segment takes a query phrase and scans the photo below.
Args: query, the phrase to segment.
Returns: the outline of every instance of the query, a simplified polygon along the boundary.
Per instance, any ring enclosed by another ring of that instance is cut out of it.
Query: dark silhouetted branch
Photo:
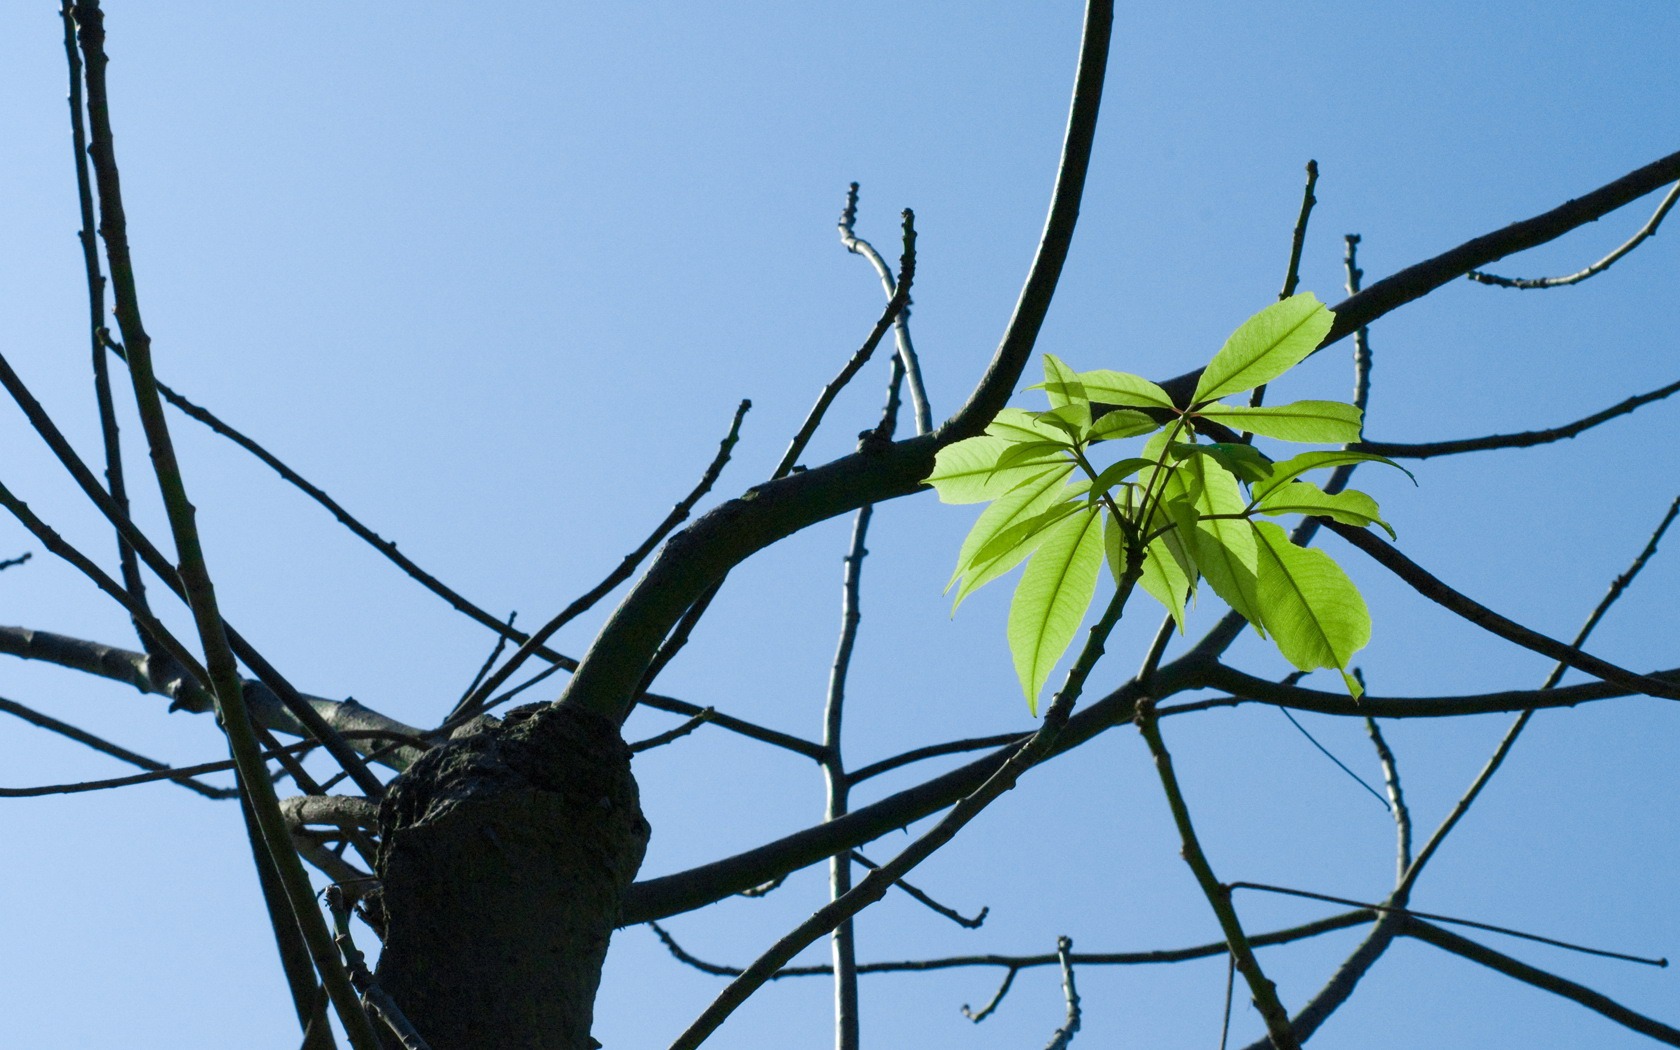
[[[1425,459],[1435,456],[1514,448],[1526,448],[1570,438],[1610,420],[1629,414],[1644,405],[1665,399],[1680,390],[1680,380],[1645,393],[1631,397],[1615,405],[1565,425],[1549,429],[1425,443],[1359,442],[1348,446],[1353,449],[1395,458]]]
[[[192,791],[211,799],[222,800],[238,796],[237,792],[204,784],[187,775],[172,771],[169,766],[105,740],[91,733],[11,700],[0,698],[0,710],[98,751],[149,771],[169,773],[169,779]]]
[[[909,330],[910,307],[908,303],[899,312],[894,322],[894,332],[897,355],[908,387],[918,434],[930,433],[933,428],[931,412]],[[838,226],[841,242],[847,250],[864,258],[874,269],[889,300],[896,293],[897,281],[886,261],[867,240],[857,237],[854,230],[860,187],[854,181],[849,187],[845,204]]]
[[[989,907],[983,906],[979,912],[971,918],[964,916],[956,910],[942,904],[923,891],[901,878],[895,884],[908,895],[934,912],[967,929],[977,929],[983,924],[989,912]],[[850,853],[850,859],[871,870],[876,870],[879,866],[857,851]]]
[[[1029,734],[1021,732],[1015,732],[946,742],[914,749],[868,765],[850,773],[849,778],[853,786],[863,781],[904,766],[935,757],[993,748],[1024,741]]]
[[[1667,1045],[1680,1046],[1680,1030],[1636,1012],[1591,989],[1505,955],[1471,940],[1417,919],[1411,919],[1405,923],[1404,935],[1423,941],[1518,980],[1575,1002],[1626,1027]]]
[[[1607,255],[1584,269],[1565,276],[1530,279],[1512,279],[1474,270],[1467,274],[1470,279],[1484,284],[1517,289],[1545,289],[1576,284],[1604,271],[1656,233],[1658,227],[1680,197],[1680,181],[1665,196],[1652,216],[1634,236]]]

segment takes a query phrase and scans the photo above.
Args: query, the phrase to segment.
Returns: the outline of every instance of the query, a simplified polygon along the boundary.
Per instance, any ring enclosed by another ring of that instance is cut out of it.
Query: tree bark
[[[649,834],[630,767],[630,753],[613,721],[589,712],[555,705],[511,711],[505,722],[483,719],[480,728],[430,752],[393,782],[379,809],[381,893],[374,904],[387,930],[376,979],[434,1050],[587,1050],[598,1045],[590,1036],[593,1003],[611,933],[619,920],[623,897],[641,862]]]

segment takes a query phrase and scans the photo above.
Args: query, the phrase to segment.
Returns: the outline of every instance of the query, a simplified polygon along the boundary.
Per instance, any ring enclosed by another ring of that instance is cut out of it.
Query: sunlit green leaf
[[[1372,630],[1367,607],[1351,580],[1324,551],[1294,546],[1282,528],[1272,522],[1252,522],[1257,543],[1259,592],[1265,622],[1280,652],[1298,669],[1334,668],[1340,671],[1351,696],[1358,697],[1362,690],[1346,669],[1354,653],[1367,644]]]
[[[1036,715],[1037,699],[1047,676],[1073,639],[1093,597],[1103,558],[1100,508],[1089,508],[1061,522],[1046,534],[1024,572],[1011,604],[1007,633],[1018,676],[1032,712]]]
[[[1186,534],[1197,566],[1217,595],[1265,635],[1257,582],[1257,555],[1252,530],[1246,521],[1228,515],[1240,515],[1247,506],[1235,476],[1213,457],[1195,457],[1185,463],[1181,472],[1186,488],[1194,491],[1199,518],[1194,530]]]
[[[1358,527],[1366,527],[1372,524],[1380,525],[1394,539],[1395,532],[1381,517],[1377,502],[1365,492],[1349,489],[1332,495],[1310,482],[1296,480],[1285,485],[1271,489],[1256,503],[1256,509],[1268,515],[1299,514],[1331,518],[1336,521]]]
[[[1262,480],[1271,474],[1273,466],[1271,461],[1250,444],[1217,442],[1213,443],[1184,446],[1185,452],[1211,456],[1236,477],[1250,483]]]
[[[1072,380],[1083,392],[1084,398],[1093,403],[1113,405],[1125,407],[1176,410],[1176,406],[1164,390],[1154,383],[1139,376],[1110,370],[1095,370],[1074,375]],[[1050,395],[1055,396],[1051,388],[1057,381],[1048,379],[1041,385]],[[1062,392],[1067,393],[1072,388],[1068,382],[1062,381]]]
[[[1076,374],[1058,358],[1046,352],[1043,356],[1043,367],[1046,381],[1039,386],[1045,390],[1052,410],[1072,403],[1090,403]]]
[[[1000,410],[986,429],[985,434],[1015,443],[1045,440],[1061,440],[1065,436],[1062,431],[1039,420],[1039,414],[1018,408],[1005,408]]]
[[[1071,462],[1063,452],[1071,446],[1067,442],[1047,440],[1012,444],[1000,454],[992,469],[994,473],[1023,465],[1047,466]]]
[[[1329,331],[1333,321],[1333,314],[1310,292],[1303,292],[1269,306],[1244,322],[1231,336],[1203,371],[1192,399],[1197,404],[1251,389],[1279,376],[1310,355]]]
[[[1314,400],[1303,400],[1284,405],[1256,407],[1215,405],[1199,410],[1199,416],[1239,430],[1281,440],[1315,443],[1345,443],[1359,440],[1362,414],[1356,406],[1341,402]]]
[[[1093,439],[1102,440],[1120,439],[1138,436],[1155,431],[1162,425],[1149,416],[1139,412],[1123,409],[1117,409],[1110,411],[1095,421],[1090,430],[1090,435]]]
[[[1089,403],[1081,401],[1070,401],[1065,404],[1038,415],[1038,422],[1059,431],[1075,442],[1081,442],[1087,439],[1092,425],[1091,411]]]
[[[1185,608],[1191,589],[1191,579],[1174,548],[1161,536],[1145,547],[1142,571],[1137,583],[1169,611],[1181,633],[1185,631]]]
[[[1060,458],[1046,455],[1043,462],[1021,463],[998,470],[998,461],[1012,443],[999,437],[981,436],[960,441],[947,446],[936,453],[935,468],[925,481],[936,489],[942,502],[956,504],[979,502],[999,497],[1021,482],[1028,480],[1055,466]]]
[[[1063,485],[1064,474],[1050,475],[1015,490],[994,502],[976,523],[964,543],[955,572],[946,589],[957,583],[957,592],[953,600],[952,614],[970,594],[1012,569],[1033,552],[1051,526],[1080,509],[1079,503],[1065,501],[1082,493],[1085,484]]]
[[[1093,482],[1091,493],[1095,496],[1100,496],[1121,482],[1142,470],[1152,466],[1152,460],[1133,457],[1118,461],[1099,472],[1097,479]]]
[[[1267,491],[1288,483],[1302,474],[1312,470],[1364,462],[1379,462],[1399,469],[1416,483],[1415,477],[1401,465],[1385,457],[1369,453],[1345,450],[1323,450],[1303,453],[1274,464],[1271,475],[1262,482],[1256,483],[1253,488],[1254,498],[1262,498]]]

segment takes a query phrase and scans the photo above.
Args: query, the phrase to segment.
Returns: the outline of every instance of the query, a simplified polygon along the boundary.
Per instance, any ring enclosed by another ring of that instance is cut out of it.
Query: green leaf
[[[1090,403],[1076,374],[1054,355],[1046,353],[1042,356],[1045,382],[1038,386],[1045,390],[1052,410],[1073,403]]]
[[[1062,502],[1068,495],[1083,493],[1083,483],[1073,486],[1061,486],[1059,477],[1043,491],[1027,486],[1001,498],[981,516],[964,543],[956,569],[946,591],[960,580],[952,610],[953,616],[967,596],[1012,569],[1033,552],[1051,527],[1080,509],[1078,502]],[[994,511],[1001,503],[1004,509]]]
[[[1265,635],[1257,582],[1257,553],[1251,527],[1246,520],[1223,516],[1242,514],[1247,504],[1234,476],[1215,457],[1194,457],[1183,465],[1183,473],[1196,495],[1196,506],[1200,516],[1194,530],[1186,534],[1197,566],[1217,595]]]
[[[1263,480],[1272,474],[1273,464],[1269,459],[1251,445],[1239,443],[1208,443],[1210,444],[1185,446],[1191,453],[1211,456],[1228,471],[1241,480],[1251,483]]]
[[[1185,607],[1191,591],[1191,575],[1179,559],[1180,551],[1176,552],[1163,536],[1146,545],[1139,585],[1166,608],[1182,634],[1185,630]]]
[[[992,469],[993,473],[1022,465],[1047,467],[1062,463],[1072,462],[1062,453],[1071,447],[1067,442],[1047,440],[1012,444],[1000,454]]]
[[[1256,499],[1263,498],[1266,492],[1288,483],[1302,474],[1312,470],[1364,462],[1379,462],[1399,469],[1416,483],[1416,478],[1404,467],[1390,459],[1370,453],[1346,450],[1322,450],[1303,453],[1286,460],[1274,464],[1271,475],[1263,481],[1254,485],[1253,494]]]
[[[1134,457],[1121,460],[1102,470],[1092,485],[1090,494],[1094,497],[1099,497],[1121,482],[1144,469],[1153,466],[1153,460]]]
[[[1064,436],[1062,431],[1041,421],[1038,413],[1016,408],[1001,409],[986,429],[986,435],[1000,438],[1017,443],[1026,441],[1061,440]]]
[[[1096,440],[1112,440],[1139,436],[1159,429],[1162,425],[1144,413],[1121,409],[1115,409],[1110,411],[1095,421],[1090,430],[1090,436]]]
[[[1332,495],[1310,482],[1295,480],[1286,485],[1270,489],[1256,504],[1256,510],[1271,516],[1294,513],[1330,518],[1336,521],[1362,528],[1374,524],[1381,526],[1393,538],[1397,538],[1391,526],[1381,519],[1378,505],[1374,499],[1364,492],[1349,489]]]
[[[1357,699],[1363,691],[1346,670],[1353,654],[1368,643],[1372,631],[1368,610],[1356,587],[1335,562],[1321,550],[1298,547],[1291,543],[1283,529],[1271,522],[1252,522],[1257,543],[1259,591],[1265,623],[1282,655],[1301,671],[1332,667],[1340,671],[1350,694]]]
[[[1016,486],[1066,462],[1059,456],[1046,456],[1043,461],[1014,464],[1000,469],[997,461],[1011,446],[1011,442],[1000,437],[982,436],[968,439],[948,445],[936,454],[935,468],[925,481],[937,490],[941,502],[954,504],[971,503],[996,499]]]
[[[1007,634],[1017,673],[1032,714],[1036,715],[1037,699],[1051,670],[1068,648],[1092,600],[1103,559],[1103,544],[1099,524],[1103,513],[1097,508],[1084,508],[1084,512],[1065,519],[1045,535],[1016,588],[1009,615]]]
[[[1082,389],[1084,397],[1088,402],[1126,407],[1177,410],[1168,393],[1154,383],[1137,375],[1109,370],[1095,370],[1074,375],[1071,381]],[[1054,395],[1052,387],[1058,380],[1049,379],[1047,369],[1047,381],[1042,385],[1048,394]],[[1068,390],[1068,381],[1062,379],[1064,393]]]
[[[1303,400],[1280,406],[1247,407],[1229,406],[1210,406],[1197,412],[1198,416],[1244,431],[1281,440],[1312,443],[1346,443],[1360,440],[1362,413],[1356,406],[1341,402],[1314,400]]]
[[[1193,404],[1211,401],[1261,385],[1289,370],[1314,351],[1333,324],[1333,314],[1310,292],[1303,292],[1269,306],[1244,322],[1229,338],[1203,371],[1192,399]]]
[[[1092,425],[1092,417],[1089,403],[1080,401],[1071,401],[1067,403],[1036,416],[1040,423],[1061,432],[1074,442],[1078,443],[1087,439]]]

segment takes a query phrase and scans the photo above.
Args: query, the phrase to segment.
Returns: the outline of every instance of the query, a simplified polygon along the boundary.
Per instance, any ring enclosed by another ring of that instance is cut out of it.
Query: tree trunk
[[[585,1050],[598,1045],[590,1036],[593,1003],[611,933],[620,915],[622,899],[642,860],[649,833],[629,765],[630,753],[612,720],[570,707],[522,708],[430,752],[393,783],[380,808],[379,901],[387,933],[376,978],[434,1050]]]

